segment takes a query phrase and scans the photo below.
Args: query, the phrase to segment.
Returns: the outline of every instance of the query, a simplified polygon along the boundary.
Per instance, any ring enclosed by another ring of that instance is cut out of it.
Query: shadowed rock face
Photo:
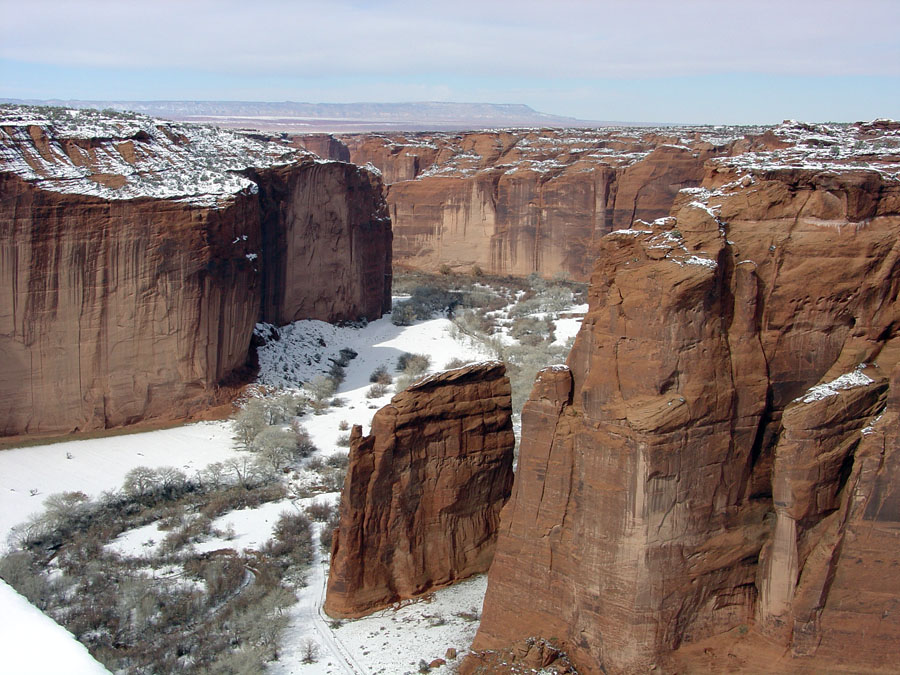
[[[0,314],[0,435],[64,432],[125,425],[149,418],[179,418],[228,397],[219,385],[245,376],[253,326],[260,320],[283,323],[304,317],[328,320],[376,318],[389,309],[391,235],[378,176],[350,164],[325,163],[275,144],[262,144],[228,132],[154,121],[140,116],[116,117],[90,111],[43,121],[36,109],[14,108],[0,114]]]
[[[522,413],[522,443],[513,494],[502,513],[499,538],[475,649],[506,649],[528,636],[555,639],[581,673],[632,673],[665,664],[678,647],[746,625],[781,646],[777,669],[821,669],[843,663],[859,670],[889,671],[900,657],[900,546],[898,542],[897,386],[900,375],[900,183],[881,172],[839,164],[800,169],[760,158],[709,163],[702,188],[681,192],[669,217],[603,237],[590,286],[590,308],[565,369],[543,370]],[[492,657],[469,659],[463,672],[509,672]],[[671,668],[688,672],[702,664],[682,659]]]
[[[357,617],[487,570],[493,557],[499,513],[511,490],[514,439],[511,422],[510,385],[502,363],[492,362],[467,366],[434,375],[402,392],[374,416],[371,435],[363,436],[359,425],[351,433],[350,463],[341,498],[339,527],[334,534],[325,610],[334,617]]]

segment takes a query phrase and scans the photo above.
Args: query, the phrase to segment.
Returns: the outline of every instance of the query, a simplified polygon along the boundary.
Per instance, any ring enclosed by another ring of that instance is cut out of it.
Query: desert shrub
[[[398,357],[397,366],[397,370],[402,372],[407,375],[414,376],[424,373],[428,368],[430,364],[430,357],[424,354],[405,353]]]
[[[314,502],[305,508],[305,512],[313,521],[326,522],[333,516],[335,509],[331,503],[325,502]]]
[[[339,525],[340,517],[339,512],[336,508],[327,521],[323,525],[320,531],[319,540],[320,546],[326,551],[330,551],[332,546],[334,532]]]
[[[335,388],[344,381],[346,377],[345,368],[340,362],[331,362],[329,370],[328,376],[335,384]]]
[[[263,399],[269,425],[274,425],[288,423],[296,416],[301,414],[306,404],[306,398],[299,394],[291,392],[283,392]]]
[[[531,346],[538,345],[545,341],[553,341],[555,325],[552,320],[548,317],[541,319],[533,317],[518,317],[512,321],[509,331],[509,335],[524,345]]]
[[[347,347],[343,347],[339,352],[338,362],[342,367],[346,367],[350,361],[354,359],[358,356],[358,352],[354,349]]]
[[[298,568],[307,564],[312,561],[312,531],[310,518],[304,512],[286,511],[281,513],[273,531],[273,539],[269,540],[262,548],[262,552],[273,559],[283,572],[292,567]]]
[[[311,664],[317,662],[319,655],[319,645],[313,640],[307,637],[301,644],[301,654],[303,663]]]
[[[407,302],[402,302],[394,305],[391,315],[391,320],[394,325],[401,326],[409,326],[413,324],[417,318],[415,310],[413,306]]]
[[[338,429],[341,431],[346,431],[350,429],[350,425],[348,421],[346,420],[342,420],[339,422]]]
[[[409,299],[396,303],[393,308],[392,315],[392,322],[396,325],[409,325],[416,320],[428,320],[439,314],[447,317],[452,316],[455,309],[464,299],[462,293],[428,285],[413,288]]]
[[[291,424],[291,431],[294,435],[296,444],[296,456],[302,458],[307,457],[317,451],[317,448],[312,441],[311,437],[306,429],[296,418]]]
[[[35,563],[34,557],[29,551],[19,550],[0,558],[0,578],[8,584],[39,609],[46,609],[50,602],[50,598],[54,591],[53,585],[40,571],[39,567]]]
[[[414,376],[404,373],[397,377],[395,381],[395,391],[400,392],[405,391],[408,387],[420,378],[418,376]]]
[[[318,472],[326,465],[324,461],[320,456],[316,456],[309,459],[305,466],[307,470]]]
[[[346,433],[342,433],[344,434],[339,434],[335,442],[338,447],[349,447],[350,443],[350,434]]]
[[[370,383],[373,383],[387,385],[391,384],[393,380],[393,376],[389,372],[386,366],[382,364],[375,369],[370,375],[369,379]]]
[[[512,390],[512,401],[514,414],[519,414],[532,389],[537,372],[541,369],[552,364],[564,363],[570,347],[545,342],[536,346],[519,346],[506,348],[503,359],[507,366],[507,375],[509,376]]]
[[[321,375],[317,375],[306,386],[315,401],[320,401],[330,398],[336,390],[336,382],[332,379]]]
[[[347,405],[346,399],[339,397],[335,397],[328,403],[333,407],[343,407]]]
[[[235,437],[242,447],[248,448],[257,434],[268,425],[268,415],[262,399],[253,397],[249,399],[243,407],[233,416],[233,426]]]
[[[223,600],[228,596],[234,594],[240,587],[247,573],[242,560],[235,554],[225,554],[204,562],[199,573],[205,583],[207,592],[212,600],[219,602]]]
[[[367,390],[365,394],[366,398],[369,399],[380,398],[384,396],[388,393],[388,385],[376,383],[371,385]]]
[[[454,357],[445,364],[444,369],[448,370],[462,367],[471,363],[472,363],[472,360],[463,359],[456,357]]]
[[[349,465],[349,455],[345,452],[336,452],[332,454],[325,460],[325,464],[329,467],[343,469]]]
[[[167,534],[159,546],[159,551],[164,554],[174,554],[178,552],[187,545],[195,543],[204,538],[211,533],[211,519],[207,516],[201,513],[197,517],[190,520],[187,524],[172,531]]]

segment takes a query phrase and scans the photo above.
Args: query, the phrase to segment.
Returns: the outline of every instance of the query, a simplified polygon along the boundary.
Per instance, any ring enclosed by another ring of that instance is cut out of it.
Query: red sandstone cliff
[[[219,384],[245,367],[252,330],[257,321],[286,322],[300,317],[333,320],[380,316],[390,305],[390,231],[378,177],[353,165],[321,162],[288,148],[209,128],[156,121],[140,116],[7,107],[0,112],[0,342],[4,365],[0,372],[0,435],[72,431],[129,424],[142,419],[180,417],[215,400]]]
[[[363,437],[359,425],[352,429],[350,463],[341,499],[339,527],[334,535],[325,609],[333,617],[356,617],[487,570],[493,556],[499,512],[510,493],[514,439],[511,420],[510,384],[502,363],[494,362],[467,366],[433,375],[397,395],[373,417],[371,434]]]
[[[523,411],[520,458],[512,497],[504,509],[476,649],[502,650],[530,636],[555,638],[581,672],[693,671],[711,666],[675,649],[743,626],[778,653],[764,668],[777,672],[810,672],[844,668],[856,672],[890,672],[900,657],[900,565],[897,442],[900,365],[900,193],[895,155],[852,153],[865,140],[857,129],[787,125],[776,130],[782,149],[711,161],[701,188],[680,192],[670,217],[612,233],[601,239],[590,288],[590,307],[566,367],[542,372]],[[500,659],[488,654],[468,660],[465,672],[509,672]]]
[[[535,271],[547,277],[563,272],[578,280],[588,280],[599,238],[613,230],[629,226],[634,218],[651,220],[668,214],[679,189],[701,184],[707,159],[770,144],[778,139],[745,139],[745,133],[762,134],[763,129],[717,128],[510,130],[450,134],[358,135],[295,138],[295,143],[333,157],[339,140],[355,164],[370,163],[381,170],[388,187],[387,200],[395,233],[394,258],[401,265],[435,272],[444,265],[467,273],[476,265],[487,273],[527,275]]]

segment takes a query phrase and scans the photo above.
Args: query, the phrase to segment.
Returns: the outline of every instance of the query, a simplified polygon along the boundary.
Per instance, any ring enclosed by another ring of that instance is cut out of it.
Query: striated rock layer
[[[629,226],[634,218],[650,220],[667,215],[680,188],[700,185],[705,160],[768,145],[761,128],[726,128],[694,127],[658,129],[612,128],[595,129],[530,129],[451,133],[295,137],[295,143],[334,159],[347,154],[357,164],[370,163],[381,170],[388,187],[387,199],[395,233],[394,257],[399,265],[436,272],[444,265],[467,274],[476,265],[486,273],[526,275],[535,272],[547,276],[564,273],[577,280],[588,280],[598,238],[613,230]]]
[[[350,463],[341,498],[339,526],[334,535],[325,611],[334,617],[357,617],[487,570],[493,557],[499,514],[511,491],[514,438],[512,429],[510,384],[503,363],[492,362],[467,366],[433,375],[397,395],[373,417],[371,434],[363,437],[360,426],[354,426],[351,436]]]
[[[112,116],[97,112],[7,107],[0,109],[0,349],[0,435],[64,432],[125,425],[149,418],[179,418],[220,398],[220,385],[239,376],[246,365],[253,327],[259,319],[279,324],[299,318],[334,320],[378,317],[389,308],[391,235],[378,176],[352,165],[318,160],[283,147],[208,128],[175,124],[132,115]]]
[[[896,157],[819,163],[812,148],[840,133],[852,139],[871,133],[864,127],[836,132],[798,125],[783,130],[791,148],[709,162],[702,188],[682,190],[669,217],[611,233],[601,240],[590,287],[590,307],[566,367],[542,371],[522,414],[522,444],[513,495],[504,510],[475,650],[503,650],[530,636],[552,640],[582,673],[634,673],[662,665],[664,670],[693,672],[702,665],[674,652],[682,645],[748,626],[781,654],[773,670],[890,672],[900,658],[900,534],[897,385],[900,380],[900,193]],[[488,653],[468,659],[464,672],[508,672],[510,660]],[[829,154],[838,157],[846,146],[841,140]],[[895,133],[882,138],[893,148]]]

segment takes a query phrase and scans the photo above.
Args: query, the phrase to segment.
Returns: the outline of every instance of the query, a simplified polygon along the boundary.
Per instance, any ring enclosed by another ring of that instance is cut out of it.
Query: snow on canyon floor
[[[315,560],[308,571],[306,586],[298,590],[299,601],[289,609],[291,620],[284,637],[279,661],[269,664],[269,671],[282,674],[325,673],[415,673],[422,659],[428,664],[453,648],[462,656],[475,636],[487,577],[476,577],[406,605],[352,621],[332,622],[321,612],[329,557],[316,546]],[[482,345],[453,330],[449,319],[435,319],[404,327],[394,326],[388,315],[361,328],[335,326],[317,321],[302,321],[280,329],[280,338],[260,350],[260,385],[293,386],[325,372],[341,348],[351,348],[359,354],[346,366],[346,378],[335,394],[345,402],[341,407],[329,407],[322,415],[305,414],[300,418],[323,459],[343,450],[337,446],[347,424],[360,424],[367,433],[373,415],[396,393],[391,386],[383,397],[367,399],[370,373],[382,365],[393,374],[398,356],[407,352],[428,354],[432,362],[427,372],[441,371],[451,359],[482,360],[491,357]],[[95,439],[67,441],[0,451],[0,552],[4,552],[12,527],[40,511],[46,496],[65,491],[81,491],[92,497],[120,487],[126,474],[135,467],[175,466],[191,477],[211,463],[248,454],[236,448],[231,421],[227,420]],[[34,608],[4,583],[0,597],[0,652],[15,659],[17,673],[54,672],[46,663],[28,662],[28,653],[60,654],[64,672],[102,672],[102,667],[90,661],[78,670],[65,654],[84,651],[79,643],[50,620],[36,621]],[[269,537],[281,511],[302,509],[314,501],[337,503],[337,492],[299,499],[288,499],[226,514],[215,521],[216,532],[227,531],[227,538],[212,536],[197,545],[198,549],[256,548]],[[166,536],[152,524],[123,533],[109,546],[123,553],[153,547]],[[577,331],[581,319],[564,319],[557,328],[558,341]],[[309,638],[318,646],[318,661],[303,664],[302,648]],[[446,669],[453,669],[459,659],[448,659]],[[23,631],[6,630],[18,624],[29,628]],[[314,523],[317,542],[321,523]],[[302,469],[294,478],[304,481]]]

